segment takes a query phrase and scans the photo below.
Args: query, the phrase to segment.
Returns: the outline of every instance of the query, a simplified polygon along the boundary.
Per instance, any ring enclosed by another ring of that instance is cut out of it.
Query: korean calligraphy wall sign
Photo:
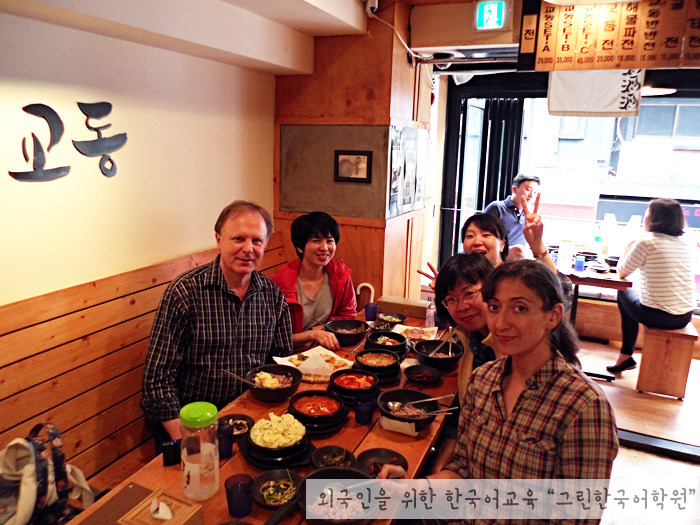
[[[44,119],[48,125],[50,134],[49,143],[45,150],[35,133],[32,133],[33,146],[32,171],[9,171],[8,173],[13,179],[23,182],[46,182],[55,180],[65,176],[70,172],[71,166],[47,167],[47,153],[61,141],[65,131],[65,127],[58,113],[48,105],[39,103],[26,105],[23,109],[26,113]],[[73,145],[78,152],[87,157],[100,157],[99,166],[101,173],[108,178],[115,175],[117,171],[116,164],[110,155],[124,146],[127,141],[127,133],[121,133],[107,137],[103,136],[103,131],[112,125],[108,123],[98,126],[92,124],[90,120],[101,120],[110,114],[112,110],[112,104],[108,102],[86,103],[77,102],[79,109],[86,117],[85,124],[87,129],[96,133],[98,138],[90,140],[72,140]],[[22,140],[22,151],[25,162],[30,163],[30,156],[28,150],[26,136]]]
[[[556,5],[538,0],[524,0],[518,70],[552,71],[561,70],[576,70],[678,68],[700,67],[700,2],[696,0],[642,0],[634,2],[593,5]]]

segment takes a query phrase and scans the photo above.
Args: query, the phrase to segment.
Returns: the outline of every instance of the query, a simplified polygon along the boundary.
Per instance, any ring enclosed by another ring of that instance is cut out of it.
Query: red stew
[[[333,414],[338,411],[340,407],[340,403],[334,399],[325,396],[315,395],[313,396],[305,396],[295,401],[294,406],[300,413],[311,416],[317,416]]]
[[[362,374],[357,374],[351,373],[341,375],[335,378],[334,381],[339,386],[350,389],[365,389],[373,386],[376,381],[373,377]]]

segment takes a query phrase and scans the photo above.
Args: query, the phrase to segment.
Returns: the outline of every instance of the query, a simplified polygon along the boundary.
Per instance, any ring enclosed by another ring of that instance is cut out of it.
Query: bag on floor
[[[76,467],[65,463],[61,434],[53,424],[37,424],[26,439],[18,438],[10,442],[4,450],[0,451],[0,525],[60,525],[71,519],[78,511],[69,504],[69,499],[81,499],[84,508],[93,503],[94,497],[82,472]],[[48,442],[39,436],[42,429],[46,430],[49,438]]]

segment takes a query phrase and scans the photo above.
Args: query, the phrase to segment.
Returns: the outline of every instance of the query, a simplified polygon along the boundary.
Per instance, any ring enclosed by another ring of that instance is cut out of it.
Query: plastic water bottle
[[[573,241],[569,240],[562,240],[559,247],[557,263],[557,268],[563,273],[571,272],[574,258],[576,251]]]
[[[186,497],[192,500],[199,501],[208,499],[215,495],[219,488],[219,449],[217,433],[218,421],[218,412],[216,406],[207,402],[193,402],[183,407],[180,412],[180,421],[182,430],[181,453],[183,492]]]

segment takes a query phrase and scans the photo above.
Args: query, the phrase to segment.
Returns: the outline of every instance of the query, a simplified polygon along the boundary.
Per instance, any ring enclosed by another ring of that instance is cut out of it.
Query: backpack
[[[94,497],[82,472],[76,467],[65,463],[61,433],[52,423],[35,425],[26,439],[18,438],[10,442],[4,450],[0,451],[0,525],[59,525],[67,522],[79,511],[69,504],[69,499],[81,499],[84,509],[94,501]],[[44,428],[49,437],[48,442],[38,435]]]

